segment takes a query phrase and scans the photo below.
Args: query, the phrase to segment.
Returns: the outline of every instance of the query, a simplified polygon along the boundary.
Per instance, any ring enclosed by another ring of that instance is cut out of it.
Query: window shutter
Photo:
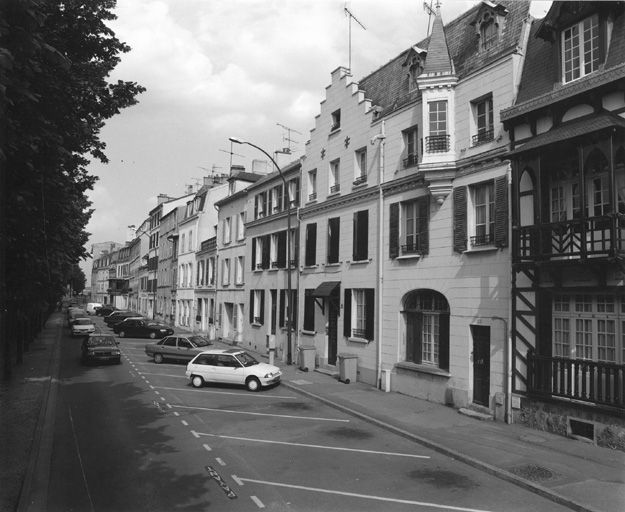
[[[254,218],[257,219],[258,217],[258,211],[259,199],[259,195],[255,196],[254,207]]]
[[[449,370],[449,357],[450,335],[450,314],[441,314],[439,317],[439,367],[445,370]]]
[[[345,289],[344,294],[344,337],[351,337],[351,289]]]
[[[270,258],[271,236],[267,235],[263,237],[262,244],[262,268],[267,270],[270,266]]]
[[[315,327],[315,299],[313,296],[314,289],[305,289],[305,299],[304,322],[303,329],[309,331],[314,331]]]
[[[278,251],[277,262],[278,268],[286,268],[286,248],[287,232],[283,231],[278,233]]]
[[[456,187],[453,191],[453,200],[454,210],[453,217],[454,221],[453,240],[454,250],[457,252],[464,252],[467,248],[467,221],[466,217],[467,211],[467,192],[466,187]]]
[[[316,261],[316,231],[317,226],[315,222],[307,225],[306,234],[306,246],[305,265],[310,266],[315,265]]]
[[[252,241],[252,251],[251,266],[251,270],[254,271],[255,270],[256,260],[256,238],[253,238]]]
[[[390,204],[389,225],[389,258],[397,258],[399,255],[399,222],[400,202]]]
[[[371,288],[372,289],[365,289],[365,313],[366,317],[365,330],[365,339],[370,341],[374,339],[375,313],[375,289]]]
[[[285,307],[285,290],[281,288],[280,293],[280,299],[279,320],[279,326],[280,328],[284,327]]]
[[[327,259],[328,263],[338,263],[339,259],[340,235],[340,218],[329,218],[328,225],[328,250]]]
[[[422,363],[422,329],[423,317],[422,313],[413,313],[411,312],[406,314],[407,329],[406,360],[412,362],[419,364]]]
[[[254,290],[250,290],[250,300],[249,305],[250,303],[249,310],[249,320],[250,324],[254,324]]]
[[[419,246],[418,250],[421,255],[427,255],[429,252],[429,212],[430,196],[429,194],[422,197],[418,200],[419,222],[418,230],[419,234]]]
[[[354,213],[353,252],[353,261],[359,261],[366,260],[368,257],[368,210],[365,210]]]
[[[271,215],[273,212],[272,206],[273,200],[273,193],[270,189],[266,192],[267,196],[267,199],[268,207],[265,213],[266,216]]]
[[[265,291],[264,289],[260,291],[260,324],[263,325],[264,323],[264,313],[265,295]]]
[[[495,180],[495,246],[502,248],[508,246],[508,199],[507,176],[501,176]]]

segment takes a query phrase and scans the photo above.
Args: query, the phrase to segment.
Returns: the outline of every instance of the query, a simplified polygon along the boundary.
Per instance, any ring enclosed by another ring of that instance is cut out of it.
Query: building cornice
[[[300,210],[300,218],[305,218],[320,214],[329,210],[335,210],[347,206],[364,202],[372,198],[378,197],[380,192],[379,187],[365,189],[343,196],[334,197],[323,202],[307,206]]]
[[[385,197],[395,195],[413,190],[420,189],[426,190],[427,185],[421,173],[411,174],[411,175],[396,179],[392,181],[384,183],[382,186],[382,192]]]

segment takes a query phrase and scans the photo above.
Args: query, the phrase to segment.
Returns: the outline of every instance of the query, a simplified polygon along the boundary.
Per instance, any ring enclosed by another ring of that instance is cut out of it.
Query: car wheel
[[[194,375],[191,380],[193,387],[197,388],[201,388],[204,384],[203,378],[200,376]]]
[[[124,332],[123,330],[119,332],[119,337],[121,338],[125,338],[126,334],[125,336],[125,330]]]
[[[163,356],[160,354],[156,354],[155,353],[154,358],[155,363],[159,364],[163,362]]]
[[[259,390],[261,386],[259,380],[255,377],[250,377],[246,382],[246,386],[248,390],[254,392]]]
[[[151,339],[155,339],[156,337],[156,333],[154,332],[150,332],[149,337]]]

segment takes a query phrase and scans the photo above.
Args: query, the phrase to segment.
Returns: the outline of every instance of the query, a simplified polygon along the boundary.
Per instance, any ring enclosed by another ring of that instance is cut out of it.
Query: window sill
[[[254,327],[258,328],[262,327],[262,324],[258,323],[252,323],[251,326]]]
[[[421,254],[415,254],[408,254],[396,257],[395,259],[398,260],[404,260],[419,259],[421,258]]]
[[[317,268],[318,265],[316,264],[312,264],[314,265],[304,265],[303,268],[306,269],[313,269]]]
[[[280,269],[276,267],[272,267],[267,270],[270,272],[276,272]]]
[[[368,259],[364,260],[359,260],[353,261],[349,264],[354,265],[364,265],[370,263],[371,259]]]
[[[244,286],[245,283],[243,282],[238,282],[234,284],[236,285],[234,286],[240,287]]]
[[[325,266],[326,268],[330,267],[331,268],[336,267],[340,267],[341,263],[342,262],[334,262],[330,263],[326,263]]]
[[[363,338],[357,337],[348,337],[347,340],[349,342],[364,344],[369,344],[370,340],[367,340]]]
[[[341,127],[339,126],[335,128],[331,128],[331,130],[329,134],[329,136],[332,136],[340,132],[341,131]]]
[[[253,272],[256,273],[261,273],[265,270],[261,268],[262,269],[254,269]]]
[[[499,250],[499,248],[493,245],[487,245],[489,246],[484,246],[474,247],[463,251],[463,254],[479,253],[484,252],[493,252]]]
[[[302,330],[301,333],[303,335],[310,336],[314,336],[318,333],[316,331]]]
[[[451,374],[447,371],[432,365],[411,363],[409,362],[400,362],[395,364],[395,368],[400,368],[404,370],[412,371],[418,373],[425,373],[439,376],[449,378],[451,377]]]
[[[327,197],[329,198],[337,196],[340,196],[340,191],[335,191],[337,192],[330,192]]]
[[[224,241],[222,242],[223,246],[226,246],[231,244],[231,240],[226,240],[228,241]]]
[[[368,187],[367,186],[368,184],[366,181],[361,183],[355,184],[352,185],[352,190],[355,190]]]

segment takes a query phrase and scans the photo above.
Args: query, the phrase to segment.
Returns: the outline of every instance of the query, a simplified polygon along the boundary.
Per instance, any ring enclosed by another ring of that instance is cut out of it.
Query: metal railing
[[[482,130],[472,137],[472,144],[473,146],[481,144],[490,141],[494,139],[494,129],[492,128],[488,130]]]
[[[330,193],[336,193],[340,191],[340,183],[338,183],[330,187]]]
[[[408,155],[408,157],[403,159],[403,168],[407,168],[412,167],[418,165],[418,155],[416,154],[410,154],[412,155]]]
[[[449,133],[444,135],[437,135],[429,136],[425,138],[426,140],[425,144],[426,148],[426,152],[430,153],[445,152],[449,151],[450,147],[450,137]]]
[[[470,243],[472,247],[489,246],[494,244],[494,236],[491,232],[489,234],[470,237]]]
[[[354,186],[366,183],[367,182],[367,178],[366,174],[362,174],[354,180],[353,183]]]
[[[316,192],[314,193],[309,194],[309,200],[312,201],[317,199],[317,194]]]

